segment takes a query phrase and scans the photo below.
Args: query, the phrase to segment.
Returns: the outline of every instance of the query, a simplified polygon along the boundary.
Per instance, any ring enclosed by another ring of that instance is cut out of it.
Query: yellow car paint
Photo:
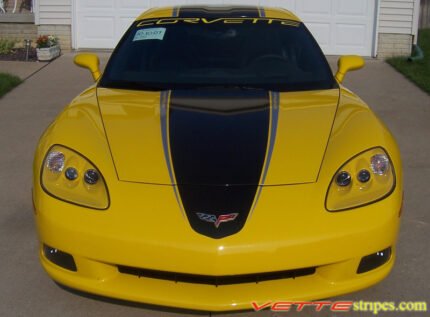
[[[165,161],[163,149],[160,125],[160,92],[151,92],[107,89],[101,88],[98,93],[100,108],[109,141],[112,154],[116,161],[116,167],[119,179],[125,181],[166,184],[171,184]]]
[[[348,56],[341,56],[338,61],[338,71],[335,76],[336,80],[340,83],[342,83],[347,72],[358,70],[364,67],[365,66],[365,62],[363,58],[360,56],[350,55]]]
[[[137,17],[136,21],[139,21],[145,19],[159,18],[166,17],[172,17],[175,9],[174,7],[163,7],[159,8],[153,8],[148,10],[144,12],[138,17]]]
[[[99,104],[111,150],[114,158],[119,179],[125,181],[162,184],[172,184],[164,161],[160,123],[160,93],[99,88],[98,92]],[[279,118],[278,129],[284,132],[277,136],[269,171],[265,184],[272,185],[307,183],[314,182],[317,178],[332,126],[332,122],[336,112],[339,95],[338,89],[324,91],[280,93]],[[294,156],[285,155],[285,153],[301,153]],[[308,133],[311,126],[313,133]]]
[[[74,61],[75,64],[81,67],[86,68],[90,71],[93,77],[94,81],[96,81],[100,78],[101,74],[99,67],[100,65],[100,61],[97,55],[95,54],[86,53],[82,53],[75,56]]]
[[[395,248],[400,220],[399,213],[402,203],[402,174],[400,153],[392,135],[362,100],[342,86],[337,90],[280,94],[279,130],[286,132],[277,139],[266,183],[279,186],[264,186],[254,211],[249,214],[246,225],[239,233],[217,240],[198,234],[192,230],[177,201],[166,167],[163,155],[159,125],[160,93],[102,89],[93,86],[82,93],[64,110],[43,134],[36,151],[33,170],[33,190],[35,217],[40,244],[40,257],[43,267],[54,280],[73,288],[88,292],[126,300],[208,311],[251,309],[251,301],[264,302],[275,300],[311,300],[339,295],[365,288],[382,280],[392,269],[395,258]],[[85,156],[102,173],[110,195],[110,207],[102,211],[74,205],[48,195],[41,186],[40,177],[45,155],[54,144],[65,146]],[[359,153],[380,146],[389,154],[396,179],[392,193],[380,201],[344,212],[330,212],[326,209],[325,200],[334,175],[344,164]],[[285,279],[254,283],[220,286],[181,283],[153,278],[142,278],[118,272],[118,265],[162,271],[214,276],[239,275],[316,267],[316,274],[292,279]],[[79,271],[73,273],[50,262],[42,252],[44,244],[73,255]],[[393,253],[389,261],[377,269],[361,274],[356,273],[361,258],[390,247]],[[150,10],[137,19],[171,16],[173,9]],[[286,11],[271,9],[270,15],[293,19]],[[127,139],[131,132],[141,135],[152,134],[152,139]],[[297,157],[288,157],[292,150],[298,153]],[[112,152],[122,163],[113,162]],[[299,135],[301,141],[291,140]],[[334,122],[331,127],[326,121]]]
[[[277,185],[311,183],[317,180],[323,158],[338,105],[339,93],[339,89],[332,89],[334,90],[280,93],[278,130],[283,132],[277,134],[269,171],[265,183],[267,185]],[[296,153],[296,155],[288,155],[288,153]]]
[[[146,11],[139,16],[136,21],[147,19],[160,18],[175,17],[177,8],[173,7],[163,7],[159,8],[153,8]],[[299,22],[301,22],[299,18],[294,14],[290,11],[278,8],[264,8],[265,16],[274,19],[284,19]],[[260,17],[264,17],[261,14]]]
[[[360,276],[354,273],[361,257],[395,245],[399,223],[398,215],[402,201],[402,180],[400,157],[397,147],[388,131],[382,128],[378,119],[355,95],[343,89],[331,136],[318,179],[315,183],[285,186],[265,187],[262,191],[259,203],[241,233],[219,240],[213,240],[196,234],[191,230],[176,201],[172,187],[123,182],[118,180],[105,138],[93,87],[74,101],[45,133],[37,150],[34,166],[34,201],[37,212],[36,220],[41,242],[74,255],[82,272],[74,273],[55,266],[42,257],[42,264],[54,279],[71,287],[125,299],[204,310],[246,309],[252,300],[266,300],[274,298],[303,299],[321,298],[352,291],[371,285],[386,276],[391,268],[393,260],[380,268]],[[381,144],[390,153],[397,180],[395,191],[384,200],[349,212],[328,213],[324,205],[325,196],[335,171],[363,148],[371,148]],[[47,195],[40,186],[39,177],[44,156],[53,143],[65,144],[97,163],[97,168],[102,171],[111,195],[111,207],[105,211],[97,211],[72,205]],[[164,271],[212,275],[228,275],[275,271],[313,266],[319,267],[315,276],[289,280],[211,288],[206,286],[184,284],[177,288],[175,283],[123,276],[113,267],[118,264]],[[232,296],[235,306],[229,305],[224,288]],[[363,237],[373,241],[372,245],[363,244]],[[147,286],[156,286],[161,288],[147,290]],[[338,272],[337,266],[343,268],[342,274]],[[175,231],[165,229],[175,227]],[[88,135],[94,136],[90,141]]]
[[[284,9],[276,8],[264,8],[266,18],[267,17],[278,19],[285,19],[293,21],[301,22],[301,20],[294,14],[290,11]]]

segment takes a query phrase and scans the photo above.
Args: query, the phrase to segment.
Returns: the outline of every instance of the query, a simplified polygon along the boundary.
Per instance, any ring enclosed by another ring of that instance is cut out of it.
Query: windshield
[[[99,86],[109,88],[149,90],[188,89],[204,87],[226,87],[280,91],[321,90],[335,88],[335,82],[327,62],[320,48],[310,33],[302,23],[287,20],[263,18],[219,18],[215,19],[197,18],[166,18],[136,21],[127,32],[112,55]]]

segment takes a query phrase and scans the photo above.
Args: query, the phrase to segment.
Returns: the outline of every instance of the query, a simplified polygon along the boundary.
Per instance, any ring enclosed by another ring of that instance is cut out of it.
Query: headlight
[[[330,211],[339,211],[366,205],[384,198],[390,194],[394,190],[395,184],[395,175],[393,167],[389,157],[385,151],[381,148],[375,148],[364,152],[352,158],[341,167],[334,176],[328,190],[326,200],[326,209]]]
[[[107,209],[109,205],[109,200],[108,191],[104,180],[101,174],[93,164],[86,158],[74,151],[63,146],[55,145],[48,152],[44,160],[41,175],[41,184],[44,190],[49,194],[61,200],[75,204],[96,209]]]

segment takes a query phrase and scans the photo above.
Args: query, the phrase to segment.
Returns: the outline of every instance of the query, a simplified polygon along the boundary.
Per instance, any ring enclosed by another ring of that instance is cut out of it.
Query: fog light
[[[94,185],[98,182],[99,178],[99,175],[97,171],[93,169],[92,169],[85,171],[84,179],[87,184]]]
[[[362,183],[366,183],[370,180],[371,176],[370,172],[367,170],[361,170],[358,174],[357,179],[358,177],[358,180]]]
[[[342,171],[337,175],[336,180],[337,185],[343,187],[349,186],[351,182],[351,176],[348,172],[344,171]]]
[[[362,258],[358,268],[357,271],[358,274],[364,273],[375,269],[381,266],[387,262],[391,257],[391,248],[388,248],[373,254],[366,256]]]
[[[47,245],[43,245],[43,251],[44,255],[48,260],[57,265],[67,270],[76,272],[77,268],[74,260],[72,255],[69,254],[48,246]]]
[[[72,181],[77,179],[78,177],[78,172],[75,168],[71,167],[69,168],[67,168],[65,172],[65,176],[68,180]]]

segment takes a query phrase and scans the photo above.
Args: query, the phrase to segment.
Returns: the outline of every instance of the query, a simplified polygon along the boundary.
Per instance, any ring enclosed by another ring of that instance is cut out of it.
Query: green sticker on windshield
[[[152,40],[163,40],[166,30],[166,28],[150,28],[148,29],[142,29],[137,31],[134,36],[133,41]]]

